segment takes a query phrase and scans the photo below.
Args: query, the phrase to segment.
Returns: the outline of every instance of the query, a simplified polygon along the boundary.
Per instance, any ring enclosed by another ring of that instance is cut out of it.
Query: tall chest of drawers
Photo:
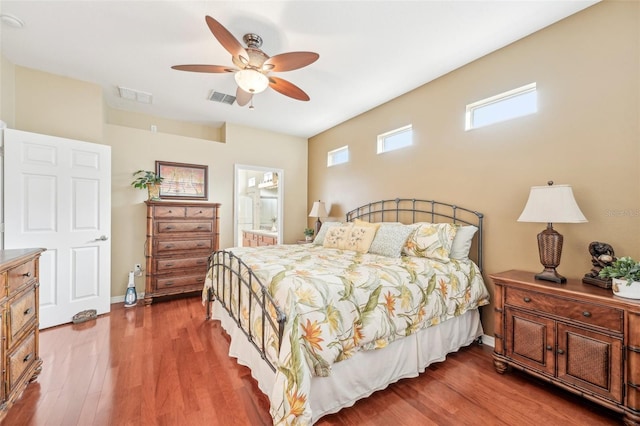
[[[146,258],[145,305],[151,304],[154,298],[185,293],[198,292],[202,290],[207,269],[207,257],[219,247],[219,203],[211,203],[146,201],[147,209],[147,236],[145,252]]]
[[[39,355],[39,257],[45,249],[14,249],[0,251],[0,357],[2,364],[2,384],[0,388],[0,420],[4,417],[7,411],[21,395],[27,385],[38,377],[42,367],[42,361]]]
[[[495,307],[495,345],[493,357],[496,370],[503,374],[509,366],[516,367],[597,403],[624,414],[624,424],[629,425],[640,425],[640,301],[615,297],[610,290],[585,284],[576,279],[568,279],[565,285],[535,280],[533,272],[509,271],[490,275],[495,285],[494,299]]]

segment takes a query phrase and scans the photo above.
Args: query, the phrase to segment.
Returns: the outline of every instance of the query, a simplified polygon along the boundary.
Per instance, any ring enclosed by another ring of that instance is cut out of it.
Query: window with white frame
[[[327,152],[327,167],[330,167],[336,165],[345,163],[349,161],[349,154],[348,145],[340,148]]]
[[[403,148],[412,145],[413,139],[412,125],[408,125],[403,127],[378,135],[377,140],[377,153],[379,154]]]
[[[466,106],[466,111],[465,130],[469,130],[527,115],[537,112],[537,95],[536,82],[475,102]]]

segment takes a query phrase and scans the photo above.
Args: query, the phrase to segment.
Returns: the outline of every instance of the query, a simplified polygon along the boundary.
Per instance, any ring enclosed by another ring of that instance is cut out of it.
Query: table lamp
[[[317,219],[315,225],[315,235],[317,235],[320,229],[322,224],[319,217],[328,217],[324,202],[318,201],[313,203],[312,209],[309,214],[309,217],[316,217]]]
[[[550,281],[557,283],[566,283],[566,278],[558,274],[556,269],[560,263],[563,240],[563,236],[553,229],[552,223],[583,223],[587,221],[576,202],[570,185],[555,185],[550,180],[547,186],[535,186],[531,188],[528,200],[522,213],[517,222],[534,222],[547,223],[547,228],[537,235],[540,261],[544,267],[543,271],[535,276],[536,279]]]

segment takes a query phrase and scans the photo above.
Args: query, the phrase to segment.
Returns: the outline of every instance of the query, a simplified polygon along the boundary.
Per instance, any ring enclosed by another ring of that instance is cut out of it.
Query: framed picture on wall
[[[208,200],[208,190],[207,186],[208,180],[208,166],[202,165],[179,163],[172,162],[156,161],[156,174],[163,178],[159,195],[160,199],[203,200]]]

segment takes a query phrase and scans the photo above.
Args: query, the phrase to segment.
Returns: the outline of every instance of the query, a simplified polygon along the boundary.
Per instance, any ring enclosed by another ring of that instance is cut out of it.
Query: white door
[[[109,146],[7,129],[4,132],[4,248],[43,247],[47,249],[40,258],[40,329],[71,322],[73,315],[86,309],[96,309],[99,315],[110,311],[110,252],[111,150]]]

